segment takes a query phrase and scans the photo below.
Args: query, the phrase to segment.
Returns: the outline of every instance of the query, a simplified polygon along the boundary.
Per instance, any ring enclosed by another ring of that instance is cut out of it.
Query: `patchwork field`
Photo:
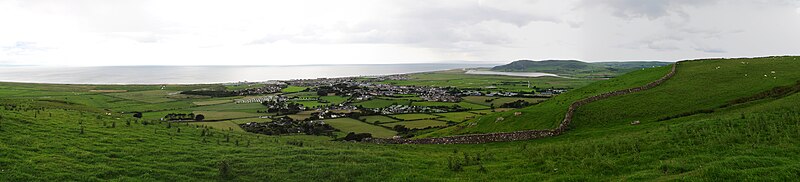
[[[435,120],[416,120],[412,121],[407,121],[390,123],[382,124],[381,125],[389,127],[393,127],[397,125],[403,125],[407,128],[412,129],[420,129],[428,127],[433,127],[446,126],[447,124],[446,122]]]
[[[399,85],[411,85],[426,86],[443,87],[450,86],[462,88],[496,90],[517,91],[532,91],[533,89],[528,87],[528,82],[532,83],[530,87],[547,88],[553,87],[558,88],[578,88],[587,85],[594,81],[589,79],[574,79],[554,77],[517,77],[486,75],[479,75],[465,74],[464,71],[460,70],[452,70],[427,73],[412,74],[410,80],[397,80],[385,81],[384,83]]]
[[[409,100],[405,100],[401,99],[397,100],[376,99],[375,99],[371,99],[371,100],[354,103],[352,104],[355,105],[360,106],[366,108],[380,108],[387,107],[393,105],[409,105],[411,102]]]
[[[160,89],[160,86],[100,86],[0,83],[0,181],[403,181],[795,181],[800,178],[800,103],[800,57],[771,57],[751,59],[716,59],[681,63],[674,78],[651,90],[610,98],[585,105],[577,110],[572,124],[563,135],[533,140],[478,144],[434,145],[399,145],[336,141],[330,136],[287,135],[275,136],[241,132],[236,124],[270,120],[253,118],[216,122],[170,123],[151,120],[171,112],[185,113],[195,111],[220,117],[231,117],[264,108],[261,104],[239,105],[229,103],[201,106],[192,103],[205,100],[190,98],[152,103],[109,95],[125,93],[98,93],[89,90],[128,90],[132,93]],[[518,109],[484,109],[452,113],[393,115],[413,120],[376,125],[349,118],[330,119],[325,122],[344,132],[368,132],[377,137],[391,137],[398,134],[386,127],[398,125],[414,128],[447,125],[443,120],[458,120],[471,114],[476,117],[450,127],[431,129],[421,133],[411,133],[417,138],[465,134],[486,133],[532,129],[549,129],[563,118],[566,106],[573,101],[600,93],[638,86],[659,78],[665,74],[666,68],[649,68],[576,89],[534,106]],[[131,110],[144,111],[144,119],[134,119]],[[168,85],[167,88],[196,89],[201,86]],[[388,118],[366,116],[362,119],[375,122]],[[132,98],[148,100],[149,96],[128,95]],[[642,121],[631,125],[632,120]],[[212,127],[207,130],[199,125]]]
[[[467,120],[472,119],[477,116],[480,116],[480,114],[477,114],[469,112],[451,112],[449,113],[436,113],[435,115],[441,116],[443,117],[438,119],[455,122],[462,122]]]
[[[203,126],[207,126],[216,129],[226,131],[245,132],[239,125],[230,121],[218,121],[214,122],[192,122],[188,124]]]
[[[217,120],[230,119],[234,119],[252,117],[257,117],[262,116],[262,114],[252,113],[240,112],[218,111],[193,111],[192,113],[197,114],[195,115],[200,114],[204,115],[206,121],[207,120]]]
[[[214,105],[228,103],[234,102],[231,100],[209,100],[207,101],[197,101],[192,103],[199,106]]]
[[[442,106],[451,107],[457,105],[463,108],[465,108],[473,110],[482,109],[486,109],[490,108],[490,107],[483,105],[476,104],[462,101],[462,102],[455,103],[449,102],[413,102],[412,105],[417,106]]]
[[[346,133],[348,132],[363,133],[370,133],[373,137],[384,138],[388,138],[396,135],[396,132],[382,127],[369,124],[354,119],[348,118],[339,118],[335,119],[322,120],[326,123],[329,124],[335,128],[340,130]]]
[[[499,97],[477,96],[468,96],[463,98],[465,102],[473,103],[488,106],[492,105],[496,107],[499,107],[504,104],[507,103],[516,102],[514,101],[521,100],[526,101],[532,103],[537,103],[546,100],[546,98],[535,98],[513,97]],[[486,102],[487,100],[491,100],[490,102]]]
[[[349,98],[350,97],[336,96],[321,96],[320,99],[323,100],[324,100],[329,102],[329,104],[340,104],[348,100]]]
[[[292,86],[288,86],[288,87],[281,90],[282,93],[292,93],[299,92],[303,91],[307,89],[307,87]]]
[[[120,98],[132,100],[149,103],[157,103],[173,101],[176,99],[169,98],[170,94],[176,93],[175,91],[163,90],[151,90],[149,91],[126,92],[116,93],[112,93],[108,94],[108,95]]]
[[[405,121],[411,120],[430,119],[434,119],[440,117],[435,115],[420,113],[415,113],[413,114],[402,114],[390,115],[390,117],[402,120],[407,120]]]
[[[358,119],[360,119],[366,121],[364,122],[373,123],[387,123],[399,121],[389,117],[380,115],[375,115],[373,116],[363,116]]]

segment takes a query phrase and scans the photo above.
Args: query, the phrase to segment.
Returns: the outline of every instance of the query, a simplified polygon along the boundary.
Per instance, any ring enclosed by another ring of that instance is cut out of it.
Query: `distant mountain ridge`
[[[493,71],[512,72],[539,72],[556,74],[564,76],[581,77],[611,77],[632,71],[637,69],[662,66],[670,64],[669,62],[647,61],[617,62],[601,62],[589,63],[576,60],[545,60],[541,61],[523,60],[518,60],[505,65],[496,66],[490,69]]]

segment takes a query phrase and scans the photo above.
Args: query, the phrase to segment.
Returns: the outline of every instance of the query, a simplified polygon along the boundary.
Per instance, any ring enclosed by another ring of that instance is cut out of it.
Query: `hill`
[[[590,63],[573,60],[546,60],[540,61],[522,60],[518,60],[505,65],[496,66],[490,69],[493,71],[512,72],[540,72],[556,74],[561,76],[578,77],[611,77],[639,69],[656,67],[670,64],[666,62],[648,62],[644,61],[628,62],[604,62]]]
[[[736,101],[755,96],[775,88],[790,86],[800,79],[800,74],[790,70],[800,69],[800,62],[795,61],[796,57],[770,57],[753,59],[735,59],[701,60],[682,62],[678,65],[676,75],[661,86],[639,93],[609,99],[587,105],[577,110],[573,127],[579,127],[591,123],[595,124],[613,121],[617,124],[640,120],[644,122],[652,122],[700,113],[705,113],[737,104]],[[635,71],[606,81],[593,83],[587,86],[560,95],[537,105],[521,109],[490,114],[450,128],[429,134],[423,137],[441,136],[476,133],[507,132],[512,131],[554,128],[560,123],[569,104],[583,98],[615,90],[640,86],[657,79],[667,73],[668,66]],[[592,112],[592,116],[581,116]],[[496,119],[503,117],[502,122]],[[514,115],[518,111],[522,115]],[[585,119],[592,121],[586,123]]]
[[[81,90],[138,90],[146,86],[90,86],[0,83],[0,152],[0,181],[162,181],[169,180],[190,181],[370,181],[387,180],[410,181],[661,181],[790,181],[800,178],[800,108],[797,82],[800,78],[798,57],[768,57],[764,58],[698,60],[679,63],[674,77],[661,85],[649,90],[590,103],[578,109],[571,129],[563,135],[535,140],[480,144],[440,145],[383,145],[332,141],[328,138],[297,135],[271,136],[148,120],[129,120],[116,113],[107,114],[103,108],[179,105],[186,101],[153,103],[130,101]],[[478,123],[461,131],[449,129],[451,133],[487,132],[529,128],[547,128],[558,122],[562,104],[599,93],[637,86],[657,79],[667,72],[666,66],[635,71],[615,78],[590,84],[529,108],[486,115],[492,119],[488,122],[475,119],[464,123]],[[505,121],[495,122],[495,116],[509,116]],[[514,117],[512,112],[522,112],[524,117]],[[632,120],[640,120],[642,124],[630,125]]]

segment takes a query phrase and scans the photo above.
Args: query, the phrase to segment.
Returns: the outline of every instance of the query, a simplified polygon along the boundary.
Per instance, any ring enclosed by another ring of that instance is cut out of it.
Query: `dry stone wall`
[[[676,62],[672,67],[668,74],[657,80],[649,83],[643,86],[610,92],[590,97],[574,102],[569,106],[564,118],[557,128],[550,130],[531,130],[511,132],[506,132],[482,134],[476,134],[452,136],[433,138],[411,139],[391,139],[369,138],[364,141],[369,142],[383,144],[473,144],[495,142],[501,142],[534,139],[559,135],[568,129],[576,109],[586,104],[611,97],[633,93],[650,89],[659,85],[674,76],[677,65],[681,62]]]

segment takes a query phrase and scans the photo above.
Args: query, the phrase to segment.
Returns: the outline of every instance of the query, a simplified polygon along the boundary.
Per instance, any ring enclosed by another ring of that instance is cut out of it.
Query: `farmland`
[[[394,136],[396,132],[385,128],[373,125],[368,124],[354,119],[346,118],[336,119],[324,120],[324,122],[331,125],[336,128],[345,132],[366,133],[370,133],[373,137],[384,138],[388,138]]]
[[[380,115],[376,115],[374,116],[363,116],[359,118],[359,119],[363,120],[368,123],[387,123],[399,121],[385,116]]]
[[[433,115],[429,114],[400,114],[396,115],[392,115],[389,117],[395,118],[401,120],[411,120],[430,119],[434,119],[440,117],[440,116]]]
[[[569,129],[561,135],[542,139],[496,143],[445,145],[392,145],[339,141],[345,133],[370,133],[373,137],[390,138],[400,133],[389,128],[399,124],[414,129],[436,127],[418,131],[416,138],[554,128],[563,118],[567,106],[574,101],[601,93],[643,85],[659,78],[669,71],[667,67],[650,68],[632,72],[612,79],[592,82],[529,107],[517,109],[489,108],[484,98],[469,98],[449,105],[465,104],[466,111],[382,115],[358,112],[358,119],[347,117],[322,120],[342,132],[337,136],[287,135],[267,135],[244,132],[236,124],[273,121],[257,117],[276,113],[259,113],[267,108],[261,103],[239,104],[220,101],[234,98],[169,97],[169,93],[186,89],[211,88],[219,85],[168,85],[163,92],[160,86],[108,86],[0,83],[0,169],[0,181],[260,181],[381,181],[393,179],[404,181],[701,181],[792,181],[798,178],[800,143],[800,92],[797,85],[800,78],[798,57],[768,57],[747,59],[718,59],[681,62],[674,77],[653,89],[592,102],[577,109]],[[158,120],[168,113],[189,113],[204,114],[207,120],[221,119],[225,121],[177,123]],[[445,103],[415,100],[407,105],[436,106]],[[301,119],[319,111],[305,110],[289,115]],[[329,102],[345,102],[346,96],[321,96]],[[131,111],[143,112],[143,118],[133,118]],[[126,92],[100,92],[91,90],[126,90]],[[398,100],[375,98],[381,102]],[[400,80],[408,84],[416,80]]]
[[[415,129],[420,129],[428,127],[437,127],[444,126],[448,125],[444,122],[436,120],[416,120],[412,121],[407,121],[390,123],[382,124],[383,126],[392,127],[396,126],[397,125],[402,125],[408,128]]]

